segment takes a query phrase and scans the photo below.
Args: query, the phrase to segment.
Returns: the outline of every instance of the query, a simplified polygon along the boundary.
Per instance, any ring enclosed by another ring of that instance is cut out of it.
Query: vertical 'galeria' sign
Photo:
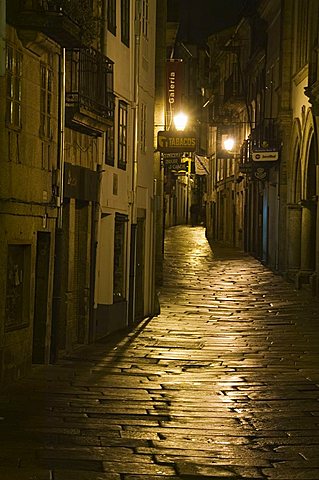
[[[166,113],[168,124],[169,124],[173,117],[174,113],[178,113],[181,109],[183,73],[183,63],[181,59],[167,60],[166,71]]]

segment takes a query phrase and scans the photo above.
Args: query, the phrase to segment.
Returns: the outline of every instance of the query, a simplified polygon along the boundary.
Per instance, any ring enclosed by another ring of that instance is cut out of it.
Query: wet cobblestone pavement
[[[0,395],[0,480],[93,480],[254,479],[319,480],[319,302],[306,292],[299,291],[249,256],[221,247],[209,248],[203,227],[179,226],[166,231],[165,284],[161,292],[161,316],[145,320],[127,335],[109,338],[98,344],[80,350],[57,365],[35,367],[29,377],[18,382]]]

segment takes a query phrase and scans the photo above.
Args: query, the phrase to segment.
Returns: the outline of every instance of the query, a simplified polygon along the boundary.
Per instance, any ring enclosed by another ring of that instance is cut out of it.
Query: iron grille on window
[[[113,121],[114,117],[113,71],[113,62],[93,48],[84,48],[80,49],[68,49],[66,55],[66,107],[70,107],[87,110],[107,119]]]

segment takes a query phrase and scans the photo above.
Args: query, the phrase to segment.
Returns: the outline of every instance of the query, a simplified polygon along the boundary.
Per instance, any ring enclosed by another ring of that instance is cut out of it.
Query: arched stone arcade
[[[316,283],[318,262],[318,250],[317,246],[318,240],[319,223],[318,218],[318,181],[317,177],[318,153],[318,145],[314,118],[311,109],[309,109],[302,126],[299,119],[295,119],[292,135],[290,182],[288,210],[288,274],[296,278],[298,285],[305,283]]]

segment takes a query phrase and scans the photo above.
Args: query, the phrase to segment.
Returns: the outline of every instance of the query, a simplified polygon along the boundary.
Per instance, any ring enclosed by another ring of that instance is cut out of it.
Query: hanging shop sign
[[[99,174],[95,171],[76,165],[65,162],[64,165],[64,197],[69,198],[73,198],[86,201],[98,201],[98,196]]]
[[[207,157],[199,155],[195,155],[195,171],[196,175],[208,175],[209,173],[209,160]]]
[[[180,110],[181,106],[182,92],[183,64],[181,59],[171,59],[166,62],[166,111],[172,115]]]
[[[262,167],[258,167],[254,168],[254,177],[258,180],[264,181],[268,180],[268,170]]]
[[[193,133],[178,132],[164,131],[158,131],[157,148],[160,152],[165,153],[191,152],[195,151],[197,142],[196,137]]]
[[[179,152],[181,153],[162,153],[161,157],[163,161],[165,166],[176,163],[181,162],[182,156],[183,156],[183,152]]]
[[[179,163],[180,163],[180,159],[178,158],[170,158],[166,160],[164,160],[164,165],[167,166],[173,166]]]
[[[174,168],[178,165],[182,163],[180,158],[171,158],[164,161],[164,166],[170,168]]]
[[[252,160],[258,162],[264,162],[277,161],[279,158],[279,152],[277,151],[264,150],[266,151],[259,150],[261,151],[253,151],[252,154]]]
[[[188,171],[188,164],[184,162],[180,163],[178,163],[174,165],[171,165],[170,168],[171,171],[180,172],[184,172]]]
[[[183,153],[175,153],[173,154],[162,154],[162,156],[164,163],[165,170],[174,173],[188,172],[190,167],[191,159],[191,158],[187,156],[183,157]]]

